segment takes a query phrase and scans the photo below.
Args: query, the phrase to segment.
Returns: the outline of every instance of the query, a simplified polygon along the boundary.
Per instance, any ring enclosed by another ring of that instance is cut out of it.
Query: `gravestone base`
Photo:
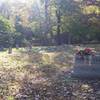
[[[100,67],[86,66],[88,67],[84,66],[84,68],[80,67],[74,68],[72,74],[73,77],[80,78],[100,78]]]
[[[100,55],[96,55],[92,57],[90,58],[92,58],[91,61],[86,61],[88,62],[92,62],[90,63],[84,63],[86,62],[82,59],[79,59],[76,55],[75,58],[75,62],[73,70],[71,74],[72,74],[72,77],[78,78],[82,78],[80,79],[84,78],[93,79],[100,78]]]

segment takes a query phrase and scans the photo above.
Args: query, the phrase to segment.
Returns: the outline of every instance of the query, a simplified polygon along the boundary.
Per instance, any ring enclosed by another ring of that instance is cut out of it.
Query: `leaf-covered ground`
[[[27,52],[26,50],[21,48],[18,50],[14,49],[12,54],[7,54],[7,52],[0,52],[0,100],[100,100],[100,81],[98,80],[80,80],[74,79],[70,77],[70,69],[72,68],[73,64],[74,46],[61,46],[57,47],[33,47],[33,48],[31,52]]]

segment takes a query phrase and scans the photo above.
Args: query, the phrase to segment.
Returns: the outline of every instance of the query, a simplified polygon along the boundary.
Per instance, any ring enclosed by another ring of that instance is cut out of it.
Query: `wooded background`
[[[1,3],[0,6],[0,46],[7,47],[11,46],[15,46],[38,45],[57,45],[75,43],[100,43],[100,0],[36,0],[38,1],[32,0],[28,0],[28,1],[24,3],[12,2],[9,1],[9,2],[6,1]]]

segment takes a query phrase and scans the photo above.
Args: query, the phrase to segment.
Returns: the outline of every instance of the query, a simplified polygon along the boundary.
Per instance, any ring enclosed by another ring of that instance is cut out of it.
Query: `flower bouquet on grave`
[[[82,59],[84,59],[84,57],[94,56],[96,52],[93,48],[86,48],[78,50],[77,49],[76,55],[77,55]]]
[[[95,55],[96,51],[92,48],[85,48],[83,53],[84,53],[85,56],[92,55],[92,56]]]

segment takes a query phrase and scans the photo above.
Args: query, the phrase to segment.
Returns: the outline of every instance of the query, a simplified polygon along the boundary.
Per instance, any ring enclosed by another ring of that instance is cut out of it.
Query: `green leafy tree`
[[[12,47],[13,43],[13,38],[15,29],[14,28],[11,22],[7,19],[1,16],[0,17],[0,41],[1,39],[0,43],[2,46],[6,46],[10,48]]]

